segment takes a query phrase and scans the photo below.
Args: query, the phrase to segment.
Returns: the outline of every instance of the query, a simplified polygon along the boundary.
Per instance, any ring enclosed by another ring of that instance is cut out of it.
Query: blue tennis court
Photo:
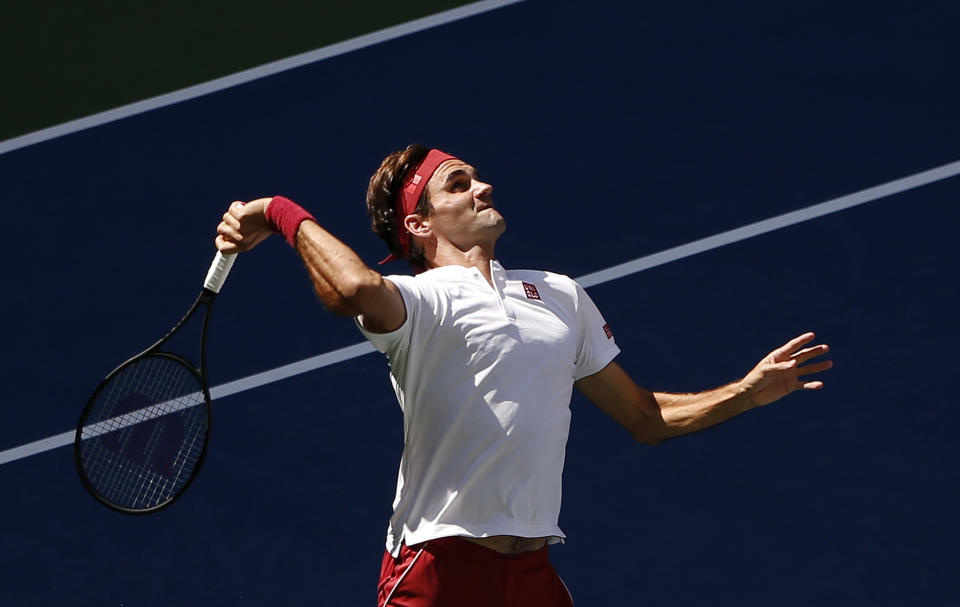
[[[323,311],[295,254],[279,237],[240,257],[216,306],[207,344],[215,400],[211,445],[203,471],[183,499],[157,516],[127,518],[92,501],[76,477],[69,446],[29,446],[71,431],[90,392],[108,369],[144,348],[177,320],[203,281],[218,220],[230,202],[281,193],[301,203],[372,266],[387,252],[368,226],[362,201],[368,178],[385,154],[413,142],[441,147],[477,166],[509,224],[497,250],[505,267],[545,269],[580,277],[902,179],[900,191],[742,239],[722,239],[703,252],[666,254],[647,269],[605,277],[588,288],[624,350],[617,360],[644,387],[694,392],[739,378],[773,347],[808,329],[830,344],[835,365],[822,392],[801,393],[701,434],[650,447],[642,446],[579,395],[575,394],[560,524],[570,538],[550,554],[579,604],[946,605],[960,602],[957,427],[960,422],[952,381],[958,325],[955,309],[960,146],[957,5],[940,1],[912,7],[816,3],[787,7],[551,2],[528,0],[2,154],[0,173],[7,213],[5,419],[1,432],[4,544],[0,564],[3,605],[195,605],[372,604],[402,443],[401,418],[381,354],[318,356],[363,342],[354,324]],[[307,360],[290,378],[277,369]],[[942,166],[935,180],[910,179]]]

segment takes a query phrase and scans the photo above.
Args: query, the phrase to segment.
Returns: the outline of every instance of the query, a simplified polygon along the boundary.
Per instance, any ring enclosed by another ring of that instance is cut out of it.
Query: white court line
[[[958,175],[960,171],[960,160],[945,165],[795,211],[751,224],[633,260],[625,263],[579,277],[577,281],[586,288],[687,257],[810,220]]]
[[[960,160],[949,164],[886,183],[848,195],[722,233],[576,278],[583,287],[594,286],[756,236],[890,196],[894,194],[916,188],[960,174]],[[221,398],[352,359],[376,351],[367,341],[356,344],[214,387],[210,390],[212,399]],[[69,431],[0,452],[1,465],[73,443],[75,431]]]
[[[483,0],[370,33],[342,42],[266,64],[206,82],[36,131],[0,142],[0,155],[8,152],[167,106],[185,101],[323,60],[477,15],[524,1],[520,0]]]
[[[84,426],[82,433],[84,439],[94,438],[104,434],[124,429],[130,426],[198,406],[204,405],[205,401],[202,392],[196,392],[136,410]]]
[[[210,391],[213,400],[262,386],[271,383],[358,357],[375,351],[374,347],[368,342],[359,343],[260,373],[214,387]],[[0,452],[0,464],[2,464],[2,452]]]

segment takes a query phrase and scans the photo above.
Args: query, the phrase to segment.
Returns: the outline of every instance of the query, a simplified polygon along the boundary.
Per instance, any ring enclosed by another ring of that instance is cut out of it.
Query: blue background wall
[[[414,141],[444,148],[477,165],[509,223],[497,255],[507,267],[548,269],[576,276],[958,160],[957,9],[953,2],[885,9],[859,2],[776,7],[530,1],[234,88],[0,156],[6,224],[4,410],[0,449],[70,430],[100,376],[171,326],[195,294],[211,256],[214,229],[229,201],[282,193],[300,202],[372,265],[385,253],[366,223],[362,201],[367,179],[386,153]],[[822,392],[796,395],[705,433],[650,448],[632,443],[628,435],[579,396],[574,399],[561,522],[570,539],[552,555],[579,605],[649,604],[959,604],[955,376],[957,179],[951,179],[593,287],[591,293],[616,333],[622,366],[648,388],[690,392],[731,381],[784,340],[810,328],[832,346],[835,363]],[[0,577],[2,604],[195,605],[372,604],[401,445],[401,424],[382,356],[369,355],[216,401],[212,443],[202,475],[179,503],[155,517],[124,517],[90,500],[76,477],[68,447],[0,466],[3,526]],[[278,237],[240,258],[218,303],[208,342],[212,386],[361,341],[352,323],[322,311],[293,252]]]

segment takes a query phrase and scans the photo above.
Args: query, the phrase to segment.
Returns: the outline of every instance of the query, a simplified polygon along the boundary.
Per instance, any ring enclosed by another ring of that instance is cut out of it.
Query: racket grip
[[[204,288],[215,293],[219,293],[231,269],[237,254],[230,254],[224,255],[222,252],[218,251],[207,273],[204,284]]]

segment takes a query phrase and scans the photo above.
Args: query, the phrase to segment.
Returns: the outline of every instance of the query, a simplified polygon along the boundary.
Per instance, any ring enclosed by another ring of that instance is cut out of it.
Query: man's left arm
[[[822,380],[809,381],[807,376],[830,369],[832,361],[826,360],[804,364],[825,354],[829,349],[826,344],[806,347],[815,337],[813,333],[806,333],[788,342],[765,357],[742,379],[712,390],[687,394],[652,392],[639,387],[619,365],[613,361],[600,371],[577,381],[575,385],[583,394],[612,418],[627,429],[636,440],[653,445],[669,438],[699,431],[714,426],[755,407],[767,405],[797,390],[816,390],[823,387]]]

